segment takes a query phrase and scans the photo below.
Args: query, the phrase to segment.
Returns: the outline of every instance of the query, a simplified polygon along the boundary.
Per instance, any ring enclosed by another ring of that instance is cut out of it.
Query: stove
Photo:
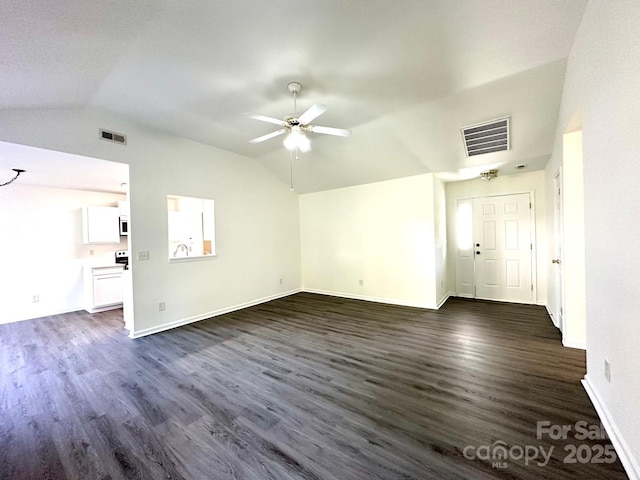
[[[118,264],[122,264],[124,265],[124,269],[127,270],[128,269],[129,257],[128,250],[121,250],[119,251],[115,251],[115,263]]]

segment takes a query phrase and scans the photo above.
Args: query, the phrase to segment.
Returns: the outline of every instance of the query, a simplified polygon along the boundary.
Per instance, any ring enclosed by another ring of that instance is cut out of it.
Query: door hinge
[[[533,248],[532,243],[530,243],[530,249],[532,252]]]
[[[529,207],[531,210],[532,206],[532,204],[530,201],[529,203]]]
[[[533,284],[531,284],[531,291],[533,291],[534,287],[533,288]]]

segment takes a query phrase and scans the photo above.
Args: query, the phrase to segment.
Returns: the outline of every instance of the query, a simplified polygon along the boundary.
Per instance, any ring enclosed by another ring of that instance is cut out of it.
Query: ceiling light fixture
[[[288,150],[293,151],[297,148],[300,152],[305,153],[311,151],[311,145],[310,140],[306,133],[322,134],[344,137],[351,136],[351,131],[346,129],[313,125],[310,123],[326,111],[327,106],[319,104],[314,104],[300,115],[297,110],[297,96],[300,92],[303,86],[298,82],[291,82],[287,85],[288,91],[293,95],[294,113],[287,115],[283,120],[263,115],[250,115],[251,118],[283,127],[278,130],[250,140],[250,143],[255,144],[265,141],[283,134],[287,134],[283,144]]]
[[[13,169],[12,170],[17,173],[16,174],[12,179],[7,182],[0,184],[0,187],[2,187],[10,184],[17,179],[20,175],[20,174],[25,172],[25,170],[16,168],[15,168]]]
[[[480,172],[480,178],[484,180],[489,181],[497,177],[498,175],[498,170],[494,169],[491,170]]]
[[[310,141],[308,137],[304,135],[299,125],[291,126],[291,132],[288,134],[283,143],[286,149],[292,151],[296,149],[303,153],[308,153],[311,149],[311,145]]]
[[[290,171],[290,188],[293,192],[293,161],[298,159],[298,153],[306,153],[311,151],[311,142],[309,137],[304,133],[310,133],[332,135],[336,136],[347,137],[351,135],[351,131],[346,129],[313,125],[309,123],[314,120],[319,116],[326,111],[327,107],[320,104],[314,104],[302,114],[298,114],[297,107],[297,96],[300,92],[303,86],[298,82],[290,82],[287,86],[288,91],[293,95],[294,113],[287,116],[282,120],[264,115],[250,115],[251,118],[283,127],[278,130],[250,140],[250,143],[256,144],[284,134],[287,134],[283,142],[284,147],[291,152]]]

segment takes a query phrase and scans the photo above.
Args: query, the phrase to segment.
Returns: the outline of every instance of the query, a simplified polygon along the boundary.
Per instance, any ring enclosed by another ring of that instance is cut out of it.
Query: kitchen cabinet
[[[119,200],[118,203],[119,216],[129,216],[130,214],[130,206],[129,201],[125,200]]]
[[[123,265],[118,265],[96,266],[87,265],[84,270],[85,308],[88,312],[93,313],[112,309],[121,308],[123,303]]]
[[[118,207],[91,206],[93,207],[83,207],[82,212],[83,238],[83,244],[120,244],[119,219],[119,211]]]

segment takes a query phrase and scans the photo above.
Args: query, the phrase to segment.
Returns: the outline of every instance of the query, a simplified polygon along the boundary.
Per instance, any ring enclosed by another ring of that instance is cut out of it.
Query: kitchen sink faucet
[[[182,243],[177,246],[175,251],[174,252],[173,257],[176,257],[178,252],[182,246],[187,256],[189,255],[189,251],[187,245],[183,243]]]

